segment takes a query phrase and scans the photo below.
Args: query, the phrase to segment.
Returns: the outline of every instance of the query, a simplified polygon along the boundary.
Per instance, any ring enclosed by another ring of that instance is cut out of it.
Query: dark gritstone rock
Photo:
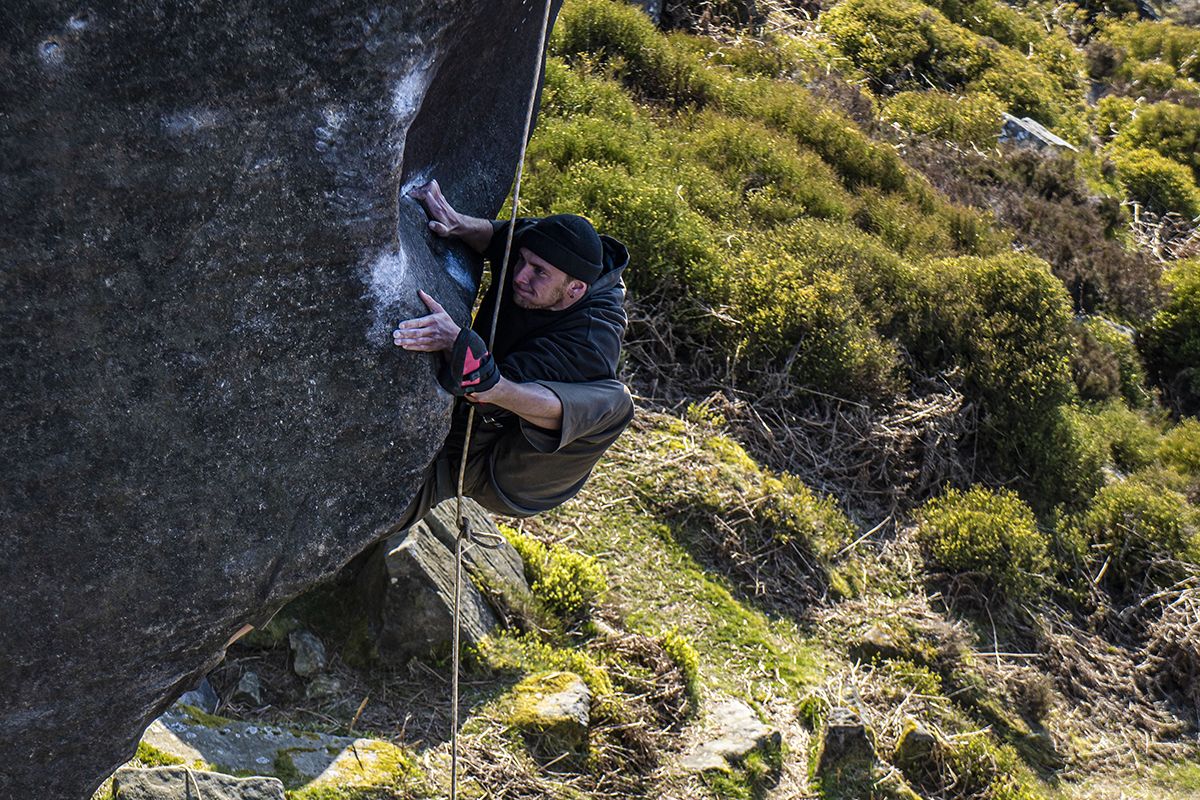
[[[357,578],[368,615],[376,650],[382,661],[401,666],[414,657],[443,657],[452,650],[456,527],[456,503],[452,498],[435,507],[423,520],[377,544]],[[492,545],[470,545],[464,550],[463,565],[466,574],[459,594],[462,643],[473,646],[498,625],[498,620],[483,591],[488,588],[514,596],[529,596],[520,556],[503,537],[485,510],[468,498],[464,500],[464,513],[477,537],[492,540]]]
[[[83,798],[130,755],[144,727],[219,660],[227,640],[246,623],[255,623],[368,546],[402,510],[446,432],[450,400],[435,386],[432,357],[396,351],[387,332],[397,319],[424,313],[415,291],[423,287],[465,321],[477,264],[461,250],[430,240],[421,208],[402,194],[413,183],[436,176],[457,208],[479,215],[494,214],[511,183],[541,20],[538,2],[379,2],[352,0],[275,4],[236,0],[100,0],[92,3],[16,0],[0,7],[0,523],[0,797]]]

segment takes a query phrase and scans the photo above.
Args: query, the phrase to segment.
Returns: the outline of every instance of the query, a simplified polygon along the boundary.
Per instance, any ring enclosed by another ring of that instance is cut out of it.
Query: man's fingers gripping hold
[[[418,290],[419,296],[433,314],[445,313],[444,308],[433,298],[422,290]]]

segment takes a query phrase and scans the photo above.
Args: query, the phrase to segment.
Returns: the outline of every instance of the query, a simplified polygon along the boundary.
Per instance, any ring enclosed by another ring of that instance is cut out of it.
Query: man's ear
[[[586,291],[588,287],[588,284],[578,279],[573,279],[568,286],[568,294],[572,299],[576,299],[582,296]]]

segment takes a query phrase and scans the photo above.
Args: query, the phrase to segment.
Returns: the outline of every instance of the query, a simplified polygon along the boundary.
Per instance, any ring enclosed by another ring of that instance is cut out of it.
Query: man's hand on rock
[[[427,183],[410,190],[409,195],[423,204],[430,218],[428,226],[435,234],[441,237],[446,237],[458,234],[461,223],[460,216],[449,203],[444,196],[437,181],[432,180]]]
[[[431,312],[429,315],[401,322],[393,332],[394,344],[407,350],[426,352],[437,352],[448,351],[452,349],[461,329],[436,300],[424,292],[419,290],[419,296]]]
[[[490,243],[493,233],[493,227],[489,220],[473,217],[457,212],[449,203],[444,196],[437,181],[433,179],[427,183],[413,188],[407,193],[422,204],[430,218],[427,226],[438,237],[452,237],[460,240],[479,253],[483,253]]]

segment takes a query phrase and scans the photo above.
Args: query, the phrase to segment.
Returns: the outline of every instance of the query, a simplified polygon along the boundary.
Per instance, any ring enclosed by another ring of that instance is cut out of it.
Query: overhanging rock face
[[[0,625],[0,797],[82,798],[128,756],[145,726],[219,658],[230,635],[344,563],[378,537],[405,506],[448,425],[449,398],[436,387],[431,356],[397,352],[388,333],[395,320],[424,313],[415,292],[423,287],[465,320],[477,265],[464,252],[430,240],[422,210],[403,194],[414,183],[436,176],[460,210],[494,214],[511,182],[541,22],[540,0],[295,3],[150,1],[76,3],[16,1],[0,8]]]

